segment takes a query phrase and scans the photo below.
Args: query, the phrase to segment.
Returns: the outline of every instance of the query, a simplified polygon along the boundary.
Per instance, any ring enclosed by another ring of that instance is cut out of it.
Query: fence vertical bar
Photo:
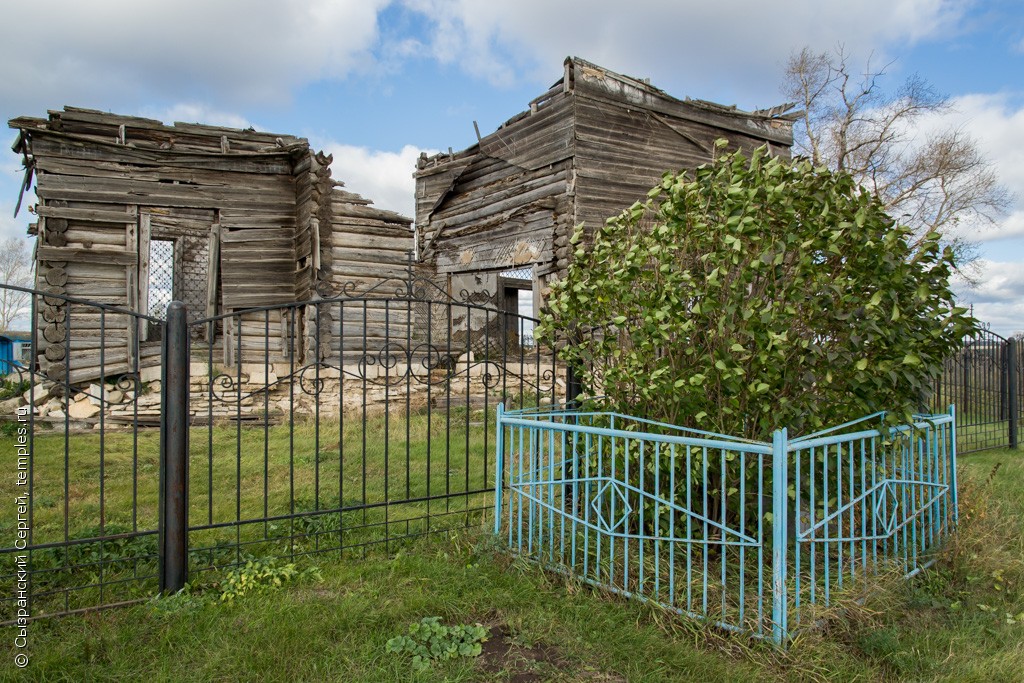
[[[189,342],[186,306],[180,300],[169,303],[162,352],[163,367],[161,436],[161,483],[159,504],[160,572],[160,591],[174,594],[183,588],[187,580],[188,534],[187,510],[189,387]]]
[[[504,425],[502,420],[504,412],[504,403],[499,401],[496,411],[496,426],[495,493],[494,532],[496,536],[500,533],[502,508],[502,497],[503,493],[502,489],[504,460]]]
[[[957,421],[955,404],[949,406],[948,411],[952,418],[950,425],[950,457],[949,461],[952,502],[952,516],[954,527],[958,522],[959,518],[958,497],[958,486],[956,466],[957,445],[956,422]]]
[[[783,428],[773,433],[773,490],[772,497],[773,505],[772,516],[773,538],[773,606],[772,610],[773,640],[776,645],[784,645],[788,633],[787,618],[788,605],[787,596],[787,553],[788,535],[787,524],[788,502],[787,429]]]
[[[1018,398],[1019,394],[1017,360],[1017,340],[1012,337],[1007,340],[1007,366],[1006,371],[1008,388],[1009,448],[1017,448],[1019,443],[1018,436],[1018,423],[1019,413]]]

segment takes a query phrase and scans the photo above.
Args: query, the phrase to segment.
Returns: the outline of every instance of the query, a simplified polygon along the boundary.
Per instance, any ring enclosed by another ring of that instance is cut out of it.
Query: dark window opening
[[[506,316],[506,330],[510,338],[515,340],[516,344],[524,348],[532,348],[535,344],[533,334],[534,297],[533,286],[533,271],[532,267],[504,271],[498,275],[500,298],[503,309],[511,315]]]

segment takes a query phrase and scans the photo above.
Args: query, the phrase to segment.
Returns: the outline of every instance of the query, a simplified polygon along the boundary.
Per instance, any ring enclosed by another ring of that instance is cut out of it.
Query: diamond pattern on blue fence
[[[620,483],[606,478],[590,501],[590,507],[594,511],[596,522],[602,529],[609,533],[614,533],[621,527],[625,529],[630,515],[633,511],[628,501],[625,487]],[[609,515],[615,515],[615,519],[610,518]],[[606,491],[609,495],[606,498]],[[618,514],[615,513],[618,507]]]

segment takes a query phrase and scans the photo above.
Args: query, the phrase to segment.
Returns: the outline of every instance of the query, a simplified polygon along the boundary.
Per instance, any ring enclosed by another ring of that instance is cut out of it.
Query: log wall
[[[368,300],[341,305],[337,303],[320,307],[321,336],[320,355],[334,362],[343,356],[350,362],[363,354],[363,349],[379,349],[390,341],[404,341],[409,336],[415,316],[413,307],[386,299],[404,290],[414,247],[411,220],[396,213],[375,208],[370,201],[345,190],[338,183],[330,194],[331,209],[328,223],[321,226],[323,260],[331,265],[324,272],[326,277],[318,291],[325,297],[358,297],[369,292]]]
[[[437,274],[497,295],[499,271],[532,265],[536,289],[544,293],[546,280],[564,273],[571,259],[570,237],[575,226],[583,222],[590,231],[646,195],[667,170],[674,172],[710,161],[715,140],[725,136],[732,146],[750,150],[767,142],[777,154],[787,154],[792,142],[792,118],[784,115],[787,105],[764,112],[745,112],[703,101],[677,100],[646,82],[611,72],[582,60],[567,59],[563,78],[530,104],[530,109],[516,116],[463,152],[421,157],[416,174],[416,212],[421,260],[433,266]]]
[[[329,172],[330,157],[314,152],[303,138],[183,123],[167,126],[158,121],[67,107],[42,119],[23,117],[8,122],[20,132],[17,145],[36,178],[37,286],[50,292],[147,314],[151,241],[164,239],[175,242],[174,297],[187,302],[190,321],[257,307],[285,306],[313,298],[323,282],[329,287],[354,275],[369,278],[390,277],[412,246],[410,220],[371,208],[367,200],[336,189]],[[129,371],[138,362],[155,363],[159,329],[123,315],[100,315],[97,310],[73,309],[70,322],[66,305],[54,297],[38,311],[40,329],[51,328],[40,344],[41,364],[57,380],[69,375],[77,382]],[[275,330],[268,344],[265,315],[257,312],[237,321],[194,329],[193,341],[215,342],[221,362],[233,364],[271,348],[275,360],[303,359],[310,343],[299,338],[307,328],[305,307],[293,307],[295,321],[271,321]],[[99,317],[104,317],[105,353],[101,367],[99,359]],[[336,226],[332,214],[336,204],[343,208]],[[331,270],[335,260],[344,267],[337,274]]]

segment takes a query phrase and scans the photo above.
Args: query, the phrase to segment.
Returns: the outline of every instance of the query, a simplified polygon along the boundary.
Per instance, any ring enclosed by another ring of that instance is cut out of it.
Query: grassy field
[[[341,499],[346,507],[485,488],[493,481],[494,415],[490,416],[486,449],[482,410],[466,416],[464,409],[445,414],[401,416],[389,420],[346,421],[342,440],[338,420],[298,421],[293,425],[193,427],[190,433],[189,495],[190,521],[192,525],[213,524],[285,514],[297,500],[299,510],[337,508]],[[71,435],[39,433],[34,442],[34,541],[40,544],[64,539],[66,499],[68,535],[74,537],[103,524],[123,528],[155,528],[159,481],[159,436],[155,429],[150,431]],[[17,486],[13,476],[0,481],[0,496],[14,496]],[[0,438],[0,449],[14,450],[12,438]]]
[[[961,461],[961,527],[934,568],[909,581],[886,582],[862,604],[849,599],[821,616],[820,627],[799,637],[785,653],[738,636],[728,636],[654,608],[604,595],[505,555],[481,529],[411,542],[396,556],[346,560],[323,556],[298,560],[298,570],[317,564],[322,578],[294,578],[279,590],[220,601],[226,579],[210,572],[192,594],[126,608],[34,623],[30,629],[29,668],[20,672],[13,667],[13,636],[4,640],[0,677],[6,680],[149,680],[524,681],[708,681],[803,680],[1020,681],[1024,660],[1024,452],[1002,450],[972,455]],[[408,659],[387,651],[386,642],[425,616],[438,616],[448,623],[483,623],[492,633],[479,658],[462,658],[415,673]]]

